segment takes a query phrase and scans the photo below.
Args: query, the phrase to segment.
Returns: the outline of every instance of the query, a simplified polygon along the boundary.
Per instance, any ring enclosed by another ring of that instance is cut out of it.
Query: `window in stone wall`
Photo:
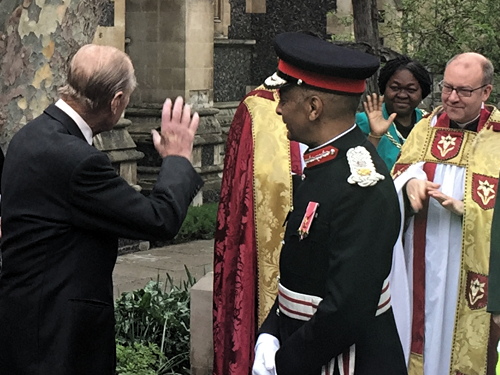
[[[266,0],[246,0],[246,13],[266,13]]]
[[[110,27],[114,26],[114,1],[112,0],[108,0],[103,3],[100,14],[99,22],[98,24],[99,26]]]
[[[219,21],[220,22],[222,18],[222,0],[215,0],[214,3],[214,17],[215,21]]]

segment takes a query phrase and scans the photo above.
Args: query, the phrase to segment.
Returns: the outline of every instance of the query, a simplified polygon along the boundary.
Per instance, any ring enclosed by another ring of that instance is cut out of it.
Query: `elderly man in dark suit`
[[[3,268],[0,278],[0,374],[95,375],[115,373],[114,319],[112,273],[116,259],[118,237],[142,239],[166,239],[174,237],[181,225],[191,201],[202,185],[202,181],[190,163],[194,138],[199,120],[198,114],[191,116],[189,107],[178,97],[174,104],[168,99],[163,106],[161,132],[153,131],[153,144],[163,160],[157,182],[150,196],[145,198],[117,175],[106,155],[92,147],[92,136],[113,128],[127,105],[136,83],[132,64],[127,55],[113,47],[86,45],[77,52],[70,63],[67,83],[60,91],[61,99],[47,108],[43,114],[23,127],[12,139],[5,162],[2,189]]]

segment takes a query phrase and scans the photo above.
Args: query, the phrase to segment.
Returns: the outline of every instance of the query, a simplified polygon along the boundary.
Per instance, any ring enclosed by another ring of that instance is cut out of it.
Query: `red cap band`
[[[366,79],[359,80],[336,77],[324,75],[303,70],[287,63],[281,59],[278,61],[278,70],[285,74],[297,79],[302,80],[305,84],[316,87],[334,91],[357,94],[361,94],[365,91],[366,85]]]

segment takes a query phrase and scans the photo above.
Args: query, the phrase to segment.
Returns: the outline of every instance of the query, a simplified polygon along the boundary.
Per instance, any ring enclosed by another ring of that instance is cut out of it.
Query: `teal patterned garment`
[[[389,135],[385,134],[381,138],[377,147],[377,151],[386,164],[389,170],[391,170],[399,154],[401,145],[403,144],[405,140],[398,132],[394,123],[392,123],[388,130]],[[364,134],[368,136],[370,130],[368,118],[365,112],[356,113],[356,123],[360,128]],[[424,113],[421,109],[417,108],[415,109],[416,115],[416,123],[421,119]],[[385,102],[382,107],[383,116],[386,120],[389,116],[387,112]]]

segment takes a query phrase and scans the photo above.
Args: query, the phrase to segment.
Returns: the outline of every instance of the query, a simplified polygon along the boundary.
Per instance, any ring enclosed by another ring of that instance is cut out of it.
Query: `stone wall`
[[[308,31],[316,33],[326,38],[327,13],[336,8],[336,0],[320,0],[298,1],[293,0],[271,1],[266,2],[266,13],[246,13],[246,0],[230,0],[231,8],[231,22],[228,33],[229,39],[250,40],[256,40],[251,72],[251,79],[246,85],[255,86],[261,84],[266,77],[273,73],[276,67],[276,57],[272,44],[274,36],[282,32],[297,31]],[[218,68],[215,72],[216,77],[221,73]]]
[[[265,13],[250,13],[249,10],[262,9],[255,4],[249,9],[247,0],[229,0],[231,7],[231,19],[228,31],[228,38],[218,37],[214,39],[214,101],[216,107],[225,106],[227,102],[240,101],[250,90],[259,85],[276,70],[276,57],[272,44],[273,39],[276,34],[287,31],[310,31],[326,38],[327,27],[327,13],[335,8],[336,0],[312,0],[308,2],[298,2],[291,0],[277,2],[265,1]]]
[[[107,0],[103,5],[100,21],[94,37],[93,43],[101,45],[111,45],[123,51],[125,47],[125,0]]]
[[[127,43],[126,50],[134,63],[138,85],[132,97],[126,117],[132,121],[129,131],[137,145],[138,150],[146,155],[138,164],[138,182],[146,195],[150,191],[155,181],[162,161],[152,144],[150,132],[152,128],[160,128],[161,107],[165,99],[181,96],[200,114],[201,120],[195,141],[193,164],[205,181],[205,186],[195,199],[194,204],[217,201],[219,195],[224,141],[221,135],[221,130],[215,115],[218,111],[213,109],[214,11],[214,2],[205,0],[126,0],[126,31]],[[224,18],[224,10],[220,10],[220,17]]]
[[[204,187],[194,200],[193,204],[198,205],[209,202],[218,202],[219,196],[224,154],[224,140],[219,122],[216,117],[219,109],[211,108],[202,108],[198,110],[200,117],[200,122],[194,144],[193,157],[193,165],[205,181]],[[138,183],[142,188],[142,192],[146,195],[150,192],[157,178],[162,160],[154,148],[151,138],[151,129],[158,129],[161,124],[161,105],[149,104],[148,106],[130,107],[126,110],[126,116],[132,123],[128,129],[137,146],[138,151],[144,153],[145,157],[137,162]]]
[[[228,27],[230,23],[230,7],[229,0],[214,0],[214,36],[217,38],[227,38],[228,31]]]
[[[136,0],[126,0],[126,7],[126,52],[130,55],[135,67],[138,86],[131,98],[131,104],[147,102],[161,103],[167,96],[184,95],[185,77],[185,50],[186,46],[184,42],[186,35],[185,18],[181,15],[185,14],[185,3],[180,1]]]
[[[195,203],[217,201],[223,165],[225,135],[233,113],[238,103],[250,89],[262,83],[276,68],[276,59],[271,42],[276,34],[286,31],[310,31],[326,37],[327,13],[335,8],[336,0],[312,0],[308,2],[285,1],[254,1],[249,8],[247,0],[229,0],[216,3],[203,0],[171,0],[126,0],[126,51],[131,57],[136,68],[138,87],[134,93],[126,117],[133,122],[129,129],[138,149],[146,155],[138,164],[138,182],[147,193],[156,179],[156,175],[161,161],[153,148],[150,137],[150,129],[159,126],[161,104],[166,97],[183,96],[200,113],[202,122],[195,141],[194,164],[205,179],[205,187]],[[212,108],[214,101],[219,110]],[[230,24],[226,31],[230,13]]]
[[[138,86],[131,99],[131,105],[140,105],[144,103],[163,103],[166,97],[182,96],[192,104],[209,107],[213,101],[213,50],[214,16],[213,3],[202,0],[172,0],[168,1],[160,0],[126,0],[126,30],[127,44],[126,51],[130,56],[136,67]]]

